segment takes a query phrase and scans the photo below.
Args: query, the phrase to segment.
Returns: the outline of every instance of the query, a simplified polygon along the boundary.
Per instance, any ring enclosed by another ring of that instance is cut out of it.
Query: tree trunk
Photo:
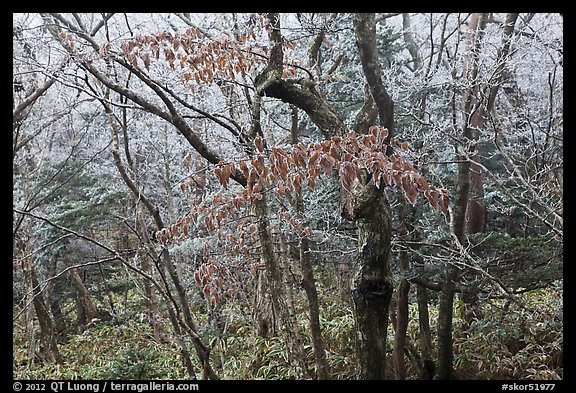
[[[267,275],[263,269],[256,269],[256,280],[253,313],[253,319],[255,323],[255,330],[257,335],[261,337],[274,337],[277,333],[276,315],[271,297],[271,292],[269,288]]]
[[[144,293],[146,304],[146,313],[153,331],[154,338],[157,343],[161,343],[164,335],[159,318],[158,306],[156,298],[155,289],[152,283],[145,279],[143,281],[144,289]],[[142,270],[151,275],[153,274],[152,264],[148,255],[145,255],[142,260]]]
[[[397,317],[395,333],[395,340],[393,356],[396,376],[396,379],[403,380],[407,378],[407,373],[404,356],[407,330],[408,326],[409,308],[408,296],[410,289],[410,283],[406,278],[402,278],[398,290],[397,313]],[[401,271],[406,272],[408,263],[408,256],[406,251],[402,252],[400,257],[401,263]]]
[[[390,208],[387,201],[378,189],[370,183],[366,185],[361,185],[357,181],[352,187],[351,195],[353,206],[351,211],[344,209],[343,213],[346,218],[354,219],[358,223],[359,231],[359,245],[356,259],[357,271],[353,279],[352,292],[356,322],[356,340],[358,363],[358,369],[357,378],[362,379],[385,379],[386,346],[389,308],[393,290],[392,278],[388,261],[390,252],[391,230],[391,217]]]
[[[303,342],[296,316],[296,311],[294,306],[292,286],[289,279],[289,263],[288,258],[289,254],[285,236],[285,234],[280,234],[280,256],[279,260],[282,279],[282,287],[284,287],[288,317],[295,328],[293,332],[293,338],[294,336],[296,355],[298,356],[299,362],[303,367],[303,369],[310,377],[314,377],[313,373],[308,368],[306,365],[306,354],[305,354]]]
[[[432,355],[432,337],[429,319],[428,300],[427,289],[423,286],[417,284],[417,296],[419,320],[419,335],[421,359],[420,371],[421,369],[420,379],[425,380],[429,380],[433,379],[435,372],[435,364]]]
[[[55,330],[54,325],[51,319],[45,304],[35,270],[31,263],[28,264],[28,272],[33,290],[33,304],[40,327],[40,343],[39,354],[44,362],[51,363],[63,364],[63,360],[59,352],[56,339],[57,332]]]
[[[364,75],[372,96],[377,107],[380,126],[387,128],[389,132],[387,142],[394,134],[394,103],[387,91],[381,79],[381,69],[376,44],[376,29],[375,14],[371,13],[359,13],[353,14],[352,18],[356,40]],[[389,148],[387,154],[392,153]]]
[[[442,291],[440,295],[439,310],[437,329],[438,343],[438,359],[436,369],[436,373],[434,379],[452,379],[453,375],[453,342],[452,338],[453,312],[453,307],[455,288],[455,280],[457,280],[459,273],[459,269],[451,263],[446,268],[444,276],[444,281]]]
[[[440,296],[438,322],[437,328],[438,342],[438,358],[435,379],[452,379],[453,369],[453,347],[452,334],[453,306],[455,290],[455,284],[459,277],[460,273],[460,269],[455,263],[459,261],[454,261],[447,264],[445,271],[442,289]],[[452,230],[457,242],[465,242],[465,218],[469,189],[469,173],[470,163],[463,157],[460,159],[456,195],[453,212],[453,217]]]
[[[479,50],[486,23],[486,14],[475,14],[471,16],[469,41],[468,43],[469,51],[465,60],[465,66],[464,73],[470,85],[463,104],[463,114],[466,122],[465,127],[470,129],[470,137],[477,142],[486,127],[487,120],[494,108],[496,97],[505,73],[506,61],[510,52],[511,38],[514,32],[514,28],[519,14],[515,13],[508,14],[505,21],[502,38],[502,45],[498,52],[494,71],[486,87],[482,91],[478,78],[478,63]],[[480,166],[472,164],[470,171],[470,192],[466,214],[466,233],[472,233],[484,232],[485,228],[484,187],[483,173]],[[474,151],[471,157],[472,163],[481,164],[480,155],[475,144]]]
[[[50,280],[47,284],[46,289],[46,293],[47,301],[49,305],[50,311],[52,315],[54,324],[54,328],[58,339],[61,339],[66,328],[65,320],[60,305],[60,301],[56,286],[56,280]],[[50,277],[55,277],[57,273],[57,260],[55,257],[50,267]]]
[[[515,24],[519,14],[511,13],[506,16],[502,38],[502,45],[498,52],[495,69],[486,87],[482,91],[477,77],[470,81],[471,85],[469,93],[470,97],[470,103],[464,102],[464,117],[468,122],[472,137],[475,141],[479,140],[481,133],[485,130],[488,119],[494,109],[496,96],[505,75],[506,61],[510,51],[510,40],[513,33]],[[466,226],[464,231],[469,234],[484,232],[486,227],[486,210],[484,206],[484,175],[480,165],[481,159],[477,144],[473,144],[472,163],[469,170],[470,194],[468,199],[465,217]],[[465,322],[465,329],[475,320],[482,317],[477,293],[463,293],[461,299],[465,305],[461,316]],[[475,20],[481,17],[474,13],[472,22],[479,24],[476,34],[471,34],[471,40],[476,39],[476,44],[472,41],[470,45],[479,45],[484,26],[483,19]],[[477,54],[471,51],[465,70],[476,69]],[[478,275],[472,272],[473,277]]]
[[[320,324],[320,315],[318,295],[316,285],[313,268],[310,258],[310,252],[309,240],[307,236],[300,237],[299,252],[299,256],[302,273],[302,285],[306,294],[308,303],[309,321],[318,379],[323,380],[330,379],[329,367],[327,361],[325,347]],[[291,144],[298,144],[298,107],[292,106],[292,111]],[[304,205],[302,196],[299,192],[296,196],[295,209],[299,220],[303,219]]]
[[[358,331],[357,340],[357,350],[359,361],[359,378],[364,379],[385,379],[387,326],[388,322],[388,313],[393,290],[392,276],[389,265],[389,259],[391,243],[391,213],[389,204],[381,189],[377,189],[371,182],[361,186],[357,183],[352,187],[351,198],[352,216],[358,221],[359,237],[358,270],[353,281],[352,293]],[[371,97],[376,105],[380,126],[387,128],[389,132],[388,141],[394,134],[394,104],[381,80],[381,69],[376,46],[376,29],[375,14],[353,14],[352,18],[356,40],[363,71]],[[389,145],[386,154],[390,155],[392,151]]]
[[[67,274],[69,279],[76,290],[78,310],[78,319],[77,325],[82,330],[86,329],[90,323],[96,319],[100,319],[100,314],[91,299],[90,295],[79,274],[77,268],[69,269]],[[71,265],[70,261],[65,257],[67,267]]]
[[[395,332],[395,340],[393,356],[396,379],[403,380],[407,378],[407,373],[404,354],[406,350],[406,336],[409,319],[409,302],[408,297],[410,289],[410,282],[408,281],[409,255],[407,250],[402,250],[399,257],[400,263],[400,283],[398,288],[397,297],[396,313],[397,317]],[[405,240],[413,230],[412,226],[410,223],[413,218],[411,209],[405,201],[400,201],[398,211],[400,224],[398,229],[401,240]]]
[[[165,334],[161,326],[160,322],[157,299],[156,298],[156,290],[153,284],[148,279],[144,278],[143,281],[144,293],[146,304],[146,312],[153,331],[154,338],[156,342],[161,343]],[[148,234],[148,231],[143,218],[143,210],[140,203],[138,203],[138,220],[142,239],[146,245],[150,245],[151,241]],[[144,272],[151,276],[154,274],[154,267],[148,252],[141,256],[141,267]]]
[[[310,251],[308,238],[304,237],[300,240],[299,251],[299,257],[303,276],[302,279],[302,285],[307,295],[310,326],[312,341],[317,372],[317,379],[324,380],[331,379],[329,366],[326,357],[326,351],[320,323],[320,316],[318,294],[316,288],[315,280],[309,252]]]

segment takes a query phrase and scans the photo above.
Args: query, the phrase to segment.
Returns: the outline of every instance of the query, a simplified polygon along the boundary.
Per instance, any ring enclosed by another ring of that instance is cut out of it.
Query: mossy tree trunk
[[[356,341],[358,361],[358,379],[385,379],[386,346],[389,308],[393,290],[392,277],[389,264],[391,233],[391,214],[388,202],[378,189],[370,183],[366,185],[356,184],[353,188],[351,195],[353,207],[350,217],[357,222],[359,230],[358,252],[356,258],[357,270],[353,279],[352,288],[352,294],[356,324]]]

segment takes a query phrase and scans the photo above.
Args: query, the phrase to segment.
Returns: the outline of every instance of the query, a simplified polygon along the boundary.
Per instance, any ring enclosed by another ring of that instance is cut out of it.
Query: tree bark
[[[344,135],[349,131],[338,114],[325,98],[315,87],[314,82],[310,79],[302,78],[297,81],[289,81],[282,79],[283,62],[282,39],[279,15],[272,13],[267,16],[270,22],[269,38],[273,46],[271,50],[269,63],[265,69],[255,80],[255,87],[258,95],[273,97],[304,110],[324,135],[328,138],[335,135]]]
[[[294,305],[292,286],[289,279],[289,260],[288,262],[289,254],[285,234],[280,234],[280,256],[279,260],[282,279],[282,287],[284,287],[287,310],[287,316],[290,320],[292,325],[294,326],[293,337],[295,344],[296,355],[298,358],[298,364],[302,365],[303,369],[302,371],[309,375],[312,379],[314,375],[308,368],[306,364],[306,355],[304,350],[304,346],[298,323],[296,316],[296,311]]]
[[[30,261],[27,268],[32,288],[33,304],[40,327],[40,343],[39,354],[44,362],[51,363],[63,364],[63,360],[58,349],[56,338],[56,333],[55,328],[44,301],[35,270]]]
[[[435,364],[432,355],[432,337],[429,318],[428,301],[427,288],[417,284],[417,297],[419,321],[419,337],[421,357],[421,364],[420,369],[421,371],[420,378],[424,380],[429,380],[433,379],[435,372]]]
[[[78,321],[77,325],[82,330],[86,329],[91,322],[96,319],[100,319],[100,315],[96,307],[92,301],[90,295],[79,274],[77,267],[72,269],[68,270],[68,277],[70,280],[76,291],[77,296],[78,312],[77,318]],[[66,259],[66,265],[70,266],[72,264],[67,257]]]
[[[256,280],[253,313],[253,318],[255,325],[256,335],[267,338],[275,336],[277,333],[277,322],[276,313],[272,301],[267,276],[264,270],[257,268],[256,273]]]
[[[496,97],[503,79],[506,62],[510,52],[511,39],[519,13],[509,13],[506,18],[502,38],[502,45],[498,51],[495,68],[485,88],[481,89],[477,76],[477,68],[478,54],[473,51],[469,53],[468,61],[465,66],[465,76],[469,70],[470,76],[475,75],[475,79],[469,79],[470,86],[469,97],[464,103],[464,115],[467,122],[465,126],[470,128],[472,138],[477,141],[484,130],[490,114],[494,109]],[[484,175],[480,165],[481,158],[476,145],[474,145],[475,151],[471,154],[472,165],[470,169],[470,194],[466,214],[466,233],[476,233],[485,231],[485,221],[486,213],[483,200],[484,196]],[[470,28],[473,29],[473,22],[478,26],[475,32],[471,31],[470,44],[477,48],[480,44],[486,22],[476,14],[473,14]]]
[[[358,379],[385,379],[386,346],[389,308],[393,290],[392,278],[388,261],[390,252],[391,230],[391,215],[390,208],[386,199],[372,184],[361,185],[356,182],[352,187],[351,195],[353,203],[353,209],[349,218],[357,222],[359,229],[359,236],[358,253],[356,259],[357,271],[353,279],[352,294],[356,324],[356,342],[358,362]],[[350,213],[346,211],[342,213],[346,216]]]
[[[396,318],[395,339],[394,343],[393,360],[395,371],[396,379],[403,380],[407,378],[407,373],[404,354],[406,349],[406,336],[409,319],[409,302],[408,297],[410,289],[410,283],[407,278],[409,265],[409,258],[408,251],[402,250],[399,257],[400,263],[400,282],[397,293]],[[412,217],[409,217],[409,208],[406,202],[401,201],[399,208],[399,217],[400,223],[399,230],[401,238],[405,238],[410,232],[410,226],[408,223]]]
[[[161,343],[165,334],[160,323],[158,305],[155,286],[147,279],[143,279],[144,294],[146,303],[146,310],[150,324],[153,330],[154,338],[156,342]],[[144,211],[140,212],[141,208],[139,203],[138,206],[138,220],[140,228],[140,233],[145,244],[152,244],[143,218]],[[150,255],[147,253],[141,256],[141,267],[143,271],[152,276],[154,272],[154,267]]]
[[[63,334],[66,329],[66,325],[64,316],[62,312],[60,304],[60,300],[57,288],[57,284],[56,280],[51,280],[47,283],[46,290],[46,295],[48,304],[53,318],[54,328],[58,339],[63,338]],[[54,258],[52,263],[50,267],[50,277],[56,276],[57,272],[57,258]]]
[[[371,182],[361,185],[357,181],[350,192],[353,219],[357,220],[359,232],[358,270],[353,280],[352,292],[358,332],[357,337],[357,350],[359,361],[359,379],[385,379],[387,329],[389,308],[393,290],[392,277],[389,264],[391,237],[391,213],[390,206],[381,189],[377,189]],[[353,14],[352,18],[355,36],[363,71],[371,97],[376,105],[380,126],[387,128],[389,132],[388,141],[394,133],[394,104],[381,80],[381,69],[376,46],[376,23],[374,14]],[[392,150],[389,145],[386,154],[391,154]],[[370,109],[370,104],[364,106]]]
[[[378,115],[381,126],[387,128],[389,132],[387,142],[394,134],[394,103],[387,91],[381,79],[381,66],[378,58],[378,54],[376,44],[376,29],[375,14],[355,13],[352,18],[356,40],[362,66],[363,72],[378,110]]]

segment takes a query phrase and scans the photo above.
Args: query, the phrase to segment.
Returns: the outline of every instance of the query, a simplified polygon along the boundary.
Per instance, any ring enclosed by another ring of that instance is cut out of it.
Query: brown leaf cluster
[[[179,67],[182,71],[183,82],[193,90],[192,84],[199,85],[203,84],[210,85],[216,80],[221,79],[235,80],[243,72],[247,73],[257,66],[265,66],[268,62],[268,56],[269,50],[267,46],[257,43],[254,31],[243,34],[239,41],[227,38],[213,39],[206,39],[197,29],[190,27],[181,33],[168,31],[136,36],[123,42],[120,46],[123,53],[134,66],[138,68],[140,60],[146,70],[150,70],[151,60],[159,60],[161,55],[172,69]],[[294,77],[296,68],[290,67],[285,70],[284,77]],[[110,45],[104,45],[101,51],[101,55],[105,55],[110,49]],[[285,45],[288,49],[294,49],[295,43],[286,40]]]
[[[230,177],[240,170],[247,179],[246,187],[229,195],[219,193],[207,204],[195,206],[189,213],[177,220],[175,224],[163,229],[155,235],[166,247],[168,242],[179,242],[194,232],[194,236],[198,236],[201,232],[191,230],[190,225],[197,227],[200,221],[202,234],[208,233],[217,234],[219,239],[226,243],[226,253],[250,255],[250,249],[246,243],[246,237],[255,236],[256,228],[253,223],[236,223],[232,229],[229,225],[233,216],[249,208],[266,193],[272,191],[278,200],[291,200],[305,188],[313,189],[317,178],[322,175],[330,176],[334,173],[338,174],[341,186],[348,192],[356,179],[361,179],[364,173],[371,174],[370,178],[376,187],[388,186],[400,189],[408,202],[414,205],[421,192],[432,207],[446,212],[448,208],[448,190],[431,186],[416,169],[398,153],[386,155],[388,130],[383,127],[370,127],[369,134],[357,135],[353,130],[343,137],[335,136],[330,139],[308,145],[296,144],[288,151],[276,147],[266,150],[261,139],[256,138],[255,145],[258,153],[248,160],[244,160],[237,163],[219,163],[214,171],[217,180],[226,190],[229,186]],[[297,233],[310,235],[312,230],[286,210],[281,220]],[[392,141],[389,143],[403,150],[410,148],[406,142]],[[191,180],[180,187],[183,191],[194,186]]]

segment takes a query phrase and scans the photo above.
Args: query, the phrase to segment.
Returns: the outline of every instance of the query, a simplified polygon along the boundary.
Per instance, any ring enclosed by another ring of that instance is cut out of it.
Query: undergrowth
[[[454,369],[458,379],[563,379],[562,293],[561,289],[538,290],[523,294],[519,299],[526,307],[505,300],[487,301],[483,308],[484,319],[474,321],[465,331],[458,317],[459,305],[457,301],[454,328]],[[106,323],[92,327],[80,334],[73,335],[58,346],[65,364],[55,365],[31,361],[27,357],[22,327],[15,323],[13,341],[13,378],[18,379],[186,379],[187,375],[182,363],[179,350],[175,345],[155,343],[149,324],[128,319],[120,324]],[[280,379],[311,378],[300,370],[295,369],[289,359],[284,340],[280,337],[265,338],[254,335],[252,327],[245,323],[235,323],[220,337],[211,339],[211,360],[214,368],[222,379]],[[321,320],[328,360],[333,379],[355,379],[354,320],[350,309],[335,297],[324,294]],[[314,372],[314,354],[308,330],[307,312],[298,313],[298,321],[304,342],[308,367]],[[408,336],[412,343],[418,344],[418,311],[415,304],[411,304]],[[437,308],[430,304],[430,321],[433,331],[436,324]],[[409,379],[417,379],[414,369],[407,359]],[[390,350],[393,344],[393,330],[391,326],[388,336]],[[392,371],[391,355],[387,368]]]

